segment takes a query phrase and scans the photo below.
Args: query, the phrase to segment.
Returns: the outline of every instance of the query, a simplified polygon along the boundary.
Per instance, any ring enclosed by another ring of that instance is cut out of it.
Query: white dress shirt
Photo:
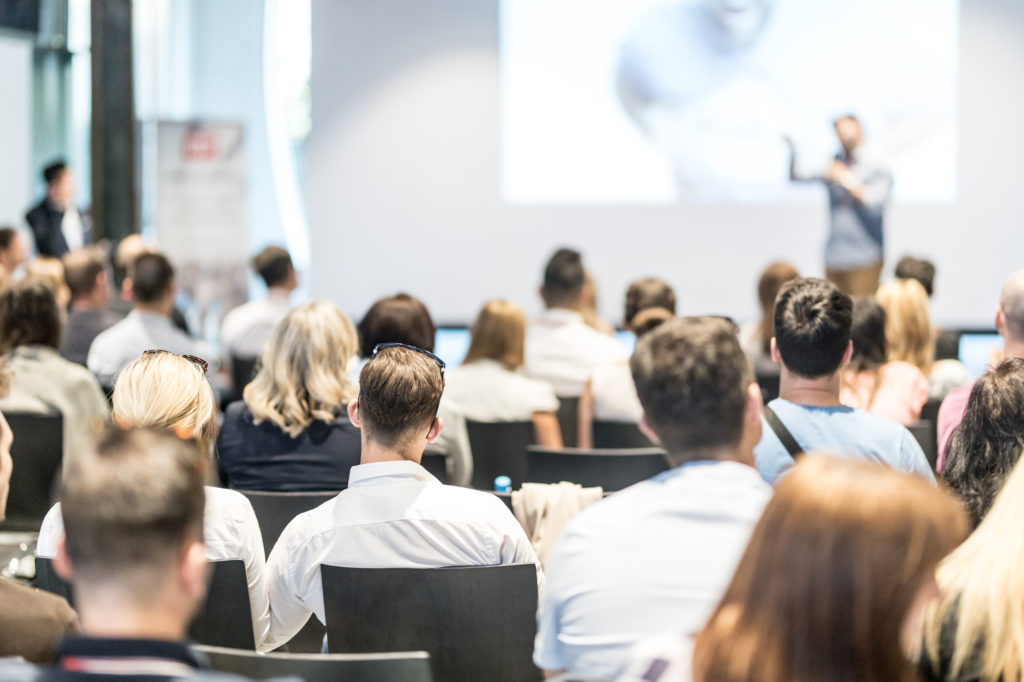
[[[537,564],[538,581],[543,580],[539,562],[524,531],[502,502],[489,493],[443,485],[414,461],[392,461],[357,465],[350,470],[348,488],[326,503],[291,520],[272,550],[267,567],[271,610],[270,647],[286,643],[303,626],[312,612],[325,623],[320,565],[372,568],[420,568],[531,563]]]
[[[284,318],[291,309],[289,292],[281,289],[269,289],[265,299],[245,303],[233,309],[225,315],[222,326],[221,339],[224,351],[222,355],[227,358],[234,356],[244,358],[255,358],[261,355],[266,342],[279,322]]]
[[[254,637],[257,649],[262,652],[270,650],[266,642],[270,625],[269,601],[267,594],[265,555],[260,528],[251,504],[245,496],[235,491],[207,486],[205,492],[204,525],[203,531],[207,560],[213,561],[240,560],[244,562],[248,585]],[[64,531],[61,506],[58,502],[49,511],[42,522],[36,552],[39,557],[52,559],[56,554],[58,541]]]
[[[115,377],[124,367],[137,358],[146,350],[157,349],[165,350],[178,354],[192,354],[212,362],[205,345],[193,339],[176,327],[168,316],[133,310],[125,318],[99,334],[91,344],[87,359],[87,366],[105,386],[113,385]]]
[[[581,395],[588,379],[597,366],[623,360],[628,356],[625,349],[611,336],[602,333],[588,326],[579,312],[566,309],[556,308],[548,310],[528,326],[525,344],[525,371],[528,376],[549,382],[558,396],[577,397]]]
[[[593,416],[595,420],[638,423],[643,415],[643,410],[638,397],[629,364],[625,362],[602,365],[596,368],[590,378],[590,388],[593,406]]]
[[[76,207],[71,206],[64,212],[61,223],[61,231],[70,252],[81,249],[84,245],[84,229],[80,213]]]
[[[686,464],[625,489],[584,510],[565,527],[546,565],[546,584],[540,600],[534,661],[541,669],[570,671],[576,674],[611,677],[619,673],[631,646],[645,637],[672,629],[694,634],[703,626],[725,589],[772,491],[753,467],[730,461],[700,461]]]

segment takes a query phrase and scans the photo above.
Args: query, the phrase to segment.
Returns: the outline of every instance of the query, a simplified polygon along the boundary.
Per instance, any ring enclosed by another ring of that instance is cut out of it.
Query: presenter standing
[[[26,214],[26,219],[32,231],[38,255],[59,258],[69,251],[77,250],[91,243],[91,231],[88,216],[82,215],[74,204],[75,192],[74,174],[64,161],[57,161],[44,168],[43,175],[46,185],[46,195],[41,202]]]
[[[790,138],[785,138],[791,152],[790,177],[793,181],[823,181],[828,189],[830,206],[830,230],[825,253],[826,277],[844,292],[854,296],[873,295],[878,287],[883,262],[884,216],[892,188],[892,174],[887,160],[881,152],[864,144],[861,124],[854,115],[844,115],[833,122],[841,148],[824,172],[806,175],[798,173],[794,146]]]

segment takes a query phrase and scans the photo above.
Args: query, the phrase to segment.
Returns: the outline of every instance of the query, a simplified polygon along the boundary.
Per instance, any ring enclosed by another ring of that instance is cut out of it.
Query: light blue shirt
[[[805,452],[815,452],[882,463],[896,470],[919,475],[934,484],[935,479],[930,466],[920,446],[910,432],[899,423],[847,406],[819,407],[799,405],[780,398],[772,401],[769,405]],[[754,452],[757,467],[764,479],[774,485],[795,463],[767,422],[762,419],[763,435]]]
[[[584,510],[566,526],[546,566],[547,582],[540,601],[533,662],[545,670],[565,669],[581,675],[614,677],[627,661],[630,647],[641,639],[671,629],[695,634],[702,627],[725,589],[772,491],[753,468],[736,462],[703,461],[686,464],[625,489]]]

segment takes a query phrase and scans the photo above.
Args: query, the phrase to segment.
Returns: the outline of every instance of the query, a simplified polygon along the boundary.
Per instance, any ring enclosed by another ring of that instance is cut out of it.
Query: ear
[[[760,387],[756,382],[752,382],[747,386],[746,396],[744,418],[748,428],[756,429],[758,433],[757,441],[760,441],[761,418],[763,410],[763,395]]]
[[[209,563],[205,555],[205,547],[203,543],[198,541],[192,541],[185,546],[180,567],[180,578],[182,591],[192,603],[198,603],[206,593],[210,568]]]
[[[56,553],[53,559],[53,567],[57,574],[66,582],[71,582],[73,578],[73,572],[71,563],[66,548],[66,535],[63,531],[57,540]]]
[[[852,358],[853,350],[853,344],[852,340],[850,340],[842,358],[841,365],[842,366],[849,364]]]
[[[652,429],[649,424],[646,414],[643,414],[638,424],[639,429],[652,443],[661,445],[661,442],[657,435]]]
[[[773,336],[770,341],[770,357],[773,363],[778,364],[782,364],[782,358],[777,346],[776,338]]]
[[[427,434],[427,441],[431,443],[435,442],[442,432],[444,425],[444,421],[442,417],[435,417]]]
[[[1006,335],[1006,321],[1005,314],[1001,307],[999,307],[996,312],[995,319],[995,325],[997,330],[999,334],[1005,337]]]
[[[358,407],[358,397],[357,397],[348,402],[347,410],[349,419],[353,426],[357,428],[361,428],[361,422],[359,418]]]

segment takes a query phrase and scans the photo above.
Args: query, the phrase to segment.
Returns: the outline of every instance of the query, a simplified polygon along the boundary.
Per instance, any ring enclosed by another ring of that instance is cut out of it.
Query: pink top
[[[952,435],[957,426],[962,422],[974,383],[952,389],[943,401],[938,412],[937,423],[938,451],[936,468],[939,472],[943,471]]]
[[[845,405],[866,410],[871,413],[900,423],[906,426],[917,423],[922,409],[928,398],[929,388],[929,381],[918,368],[906,362],[890,362],[879,368],[877,390],[875,390],[875,373],[869,370],[856,373],[846,372],[840,394],[840,402]]]

